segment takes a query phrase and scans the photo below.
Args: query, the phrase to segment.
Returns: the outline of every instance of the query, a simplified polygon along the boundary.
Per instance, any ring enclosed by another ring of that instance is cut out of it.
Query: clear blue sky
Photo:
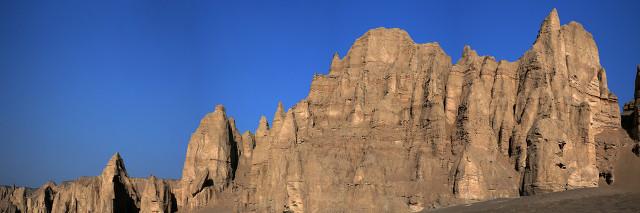
[[[270,3],[246,1],[168,1],[164,0],[132,1],[54,1],[0,0],[0,184],[38,186],[49,180],[59,181],[98,175],[111,155],[117,151],[122,154],[130,175],[139,177],[151,175],[179,179],[190,134],[197,126],[201,117],[214,109],[215,104],[224,104],[229,115],[235,117],[240,130],[254,130],[261,114],[271,118],[279,100],[289,107],[306,96],[314,72],[326,73],[333,53],[345,54],[354,40],[369,29],[377,27],[398,27],[407,30],[417,43],[437,41],[455,61],[460,55],[464,44],[469,44],[482,55],[492,55],[499,59],[516,60],[529,48],[536,36],[539,25],[552,8],[557,7],[563,24],[573,20],[580,22],[593,34],[600,49],[601,62],[607,71],[610,88],[625,102],[632,98],[635,64],[640,62],[640,6],[637,1],[543,1],[482,1],[370,1],[354,2],[332,1],[274,1]]]

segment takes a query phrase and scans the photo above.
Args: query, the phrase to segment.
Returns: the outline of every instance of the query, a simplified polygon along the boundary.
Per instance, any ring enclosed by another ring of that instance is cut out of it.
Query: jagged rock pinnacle
[[[221,104],[219,104],[215,106],[215,108],[214,112],[220,112],[225,113],[225,107]]]
[[[540,27],[538,35],[535,43],[539,43],[543,41],[549,42],[549,40],[558,39],[556,38],[561,26],[560,21],[557,10],[554,8],[548,15],[542,23]]]
[[[256,136],[260,137],[264,137],[268,135],[269,127],[269,125],[266,116],[262,115],[259,121],[259,124],[256,130]]]
[[[554,7],[551,12],[548,15],[543,22],[543,26],[542,28],[548,27],[549,28],[555,30],[559,29],[560,25],[560,21],[558,13],[556,9]]]
[[[285,111],[284,113],[283,105],[281,101],[279,101],[277,107],[276,111],[275,111],[272,124],[271,129],[274,133],[277,133],[280,129],[284,120],[285,116]]]
[[[113,176],[114,175],[119,175],[128,176],[124,163],[124,162],[119,153],[120,152],[116,152],[110,159],[107,164],[105,168],[103,169],[102,176],[109,177]]]
[[[462,55],[458,62],[458,64],[462,63],[466,64],[470,63],[473,59],[478,57],[478,55],[476,51],[472,49],[470,45],[465,45],[463,49]]]
[[[335,64],[336,64],[341,61],[339,54],[336,52],[333,54],[332,63],[331,62],[332,66]]]

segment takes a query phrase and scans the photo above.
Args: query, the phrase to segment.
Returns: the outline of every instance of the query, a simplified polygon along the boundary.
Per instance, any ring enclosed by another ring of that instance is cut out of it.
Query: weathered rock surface
[[[403,30],[378,28],[369,31],[356,41],[343,59],[335,54],[328,74],[314,76],[308,97],[286,111],[279,103],[271,128],[263,117],[251,142],[256,144],[250,156],[239,155],[240,159],[251,158],[248,176],[243,162],[236,168],[243,176],[242,180],[231,180],[237,187],[219,193],[239,204],[231,208],[237,211],[276,212],[385,212],[420,211],[426,209],[491,199],[560,191],[588,187],[614,181],[612,166],[620,147],[630,142],[621,127],[617,97],[608,90],[604,68],[599,63],[598,50],[590,33],[575,21],[562,26],[554,9],[543,22],[532,48],[515,62],[499,61],[489,56],[481,56],[467,46],[455,65],[437,43],[417,44]],[[246,153],[247,140],[241,139],[234,143]]]
[[[634,99],[626,103],[623,108],[622,119],[622,124],[625,129],[632,138],[639,141],[640,131],[640,63],[637,67],[637,70],[635,84]]]
[[[136,188],[142,191],[140,195],[140,213],[169,213],[177,211],[177,202],[175,196],[171,191],[171,184],[166,180],[157,179],[155,176],[152,176],[147,179],[138,179],[139,184]]]
[[[207,205],[209,201],[215,200],[216,193],[221,192],[230,186],[233,180],[238,161],[238,153],[236,141],[239,137],[234,127],[232,128],[226,114],[223,106],[218,105],[213,113],[208,114],[202,120],[197,130],[193,134],[188,146],[181,184],[181,195],[177,204],[188,208]]]
[[[615,183],[615,175],[625,171],[615,171],[619,153],[628,152],[633,142],[622,128],[617,97],[608,90],[605,71],[599,61],[598,50],[591,34],[575,21],[562,26],[555,8],[543,22],[532,47],[518,61],[510,62],[480,55],[469,46],[465,46],[461,57],[455,64],[437,43],[416,44],[404,30],[375,28],[357,39],[345,57],[334,55],[328,74],[314,76],[308,97],[286,110],[279,102],[271,126],[265,117],[261,117],[255,135],[247,131],[242,135],[221,105],[204,117],[190,139],[181,179],[173,181],[154,178],[129,178],[119,153],[114,155],[100,176],[83,178],[58,185],[49,182],[36,190],[17,187],[0,187],[0,212],[159,212],[192,211],[203,208],[220,211],[245,212],[417,212],[434,208],[486,200],[561,191]],[[640,92],[636,91],[636,100],[626,105],[623,120],[628,133],[638,139]],[[636,80],[636,89],[640,88],[640,80]]]
[[[26,193],[27,189],[25,187],[5,186],[0,186],[0,212],[25,212],[27,208],[26,203]]]
[[[82,177],[76,180],[64,182],[59,185],[49,182],[35,190],[30,190],[23,187],[0,187],[0,212],[44,213],[49,212],[176,212],[177,206],[173,194],[170,190],[171,184],[164,180],[159,180],[154,177],[147,179],[129,178],[122,159],[117,152],[108,162],[101,175],[94,177]]]
[[[634,99],[626,103],[623,108],[622,119],[622,126],[627,132],[636,142],[633,151],[636,155],[640,157],[640,64],[637,65],[637,69],[635,83]]]

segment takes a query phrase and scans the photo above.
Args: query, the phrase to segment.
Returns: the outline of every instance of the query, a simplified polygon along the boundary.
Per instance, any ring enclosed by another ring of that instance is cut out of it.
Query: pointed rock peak
[[[229,125],[233,132],[234,131],[238,131],[236,127],[236,123],[234,118],[233,117],[229,117],[228,120]]]
[[[560,29],[560,20],[556,9],[554,7],[550,13],[545,19],[542,24],[540,29],[539,34],[543,34],[558,30]]]
[[[260,119],[259,124],[256,130],[255,135],[257,137],[263,137],[268,135],[269,129],[269,125],[266,117],[263,114]]]
[[[559,19],[558,13],[556,8],[553,8],[549,14],[548,14],[546,18],[547,20],[552,19],[560,20]]]
[[[472,49],[469,45],[465,45],[463,49],[462,57],[465,58],[473,57],[477,57],[478,55],[476,51]]]
[[[123,160],[122,159],[119,153],[120,152],[117,152],[110,158],[109,163],[115,162],[119,162]]]
[[[287,112],[281,128],[279,131],[278,137],[281,143],[286,141],[291,142],[295,142],[297,126],[295,122],[294,111],[293,109],[289,109]]]
[[[277,111],[283,112],[283,105],[282,101],[280,101],[278,102]]]
[[[227,121],[226,111],[224,106],[220,104],[217,104],[214,111],[215,112],[207,114],[203,120],[202,118],[201,125],[202,125],[206,123],[228,122]]]
[[[553,8],[551,12],[549,13],[545,19],[545,22],[551,25],[560,27],[560,22],[558,13],[556,9],[557,8]]]
[[[225,107],[221,104],[219,104],[215,106],[215,108],[214,112],[220,112],[225,113]]]
[[[245,131],[242,135],[242,148],[245,153],[244,152],[245,157],[250,157],[251,155],[251,150],[255,148],[255,136],[249,131]]]
[[[332,59],[330,66],[329,74],[335,74],[336,70],[338,70],[340,69],[341,59],[338,53],[336,52],[335,52]],[[314,80],[317,76],[314,75]]]
[[[332,61],[332,65],[334,65],[339,62],[341,61],[341,59],[338,53],[336,51],[333,55]]]
[[[274,123],[277,120],[279,120],[283,118],[284,118],[285,114],[284,115],[283,105],[281,101],[279,101],[278,104],[274,117]]]
[[[116,152],[110,159],[107,164],[105,168],[103,169],[102,176],[113,176],[117,175],[128,176],[124,164],[124,162],[119,153],[120,152]]]
[[[533,45],[533,49],[537,49],[539,51],[543,51],[553,49],[558,49],[559,47],[558,43],[561,38],[560,34],[561,28],[560,21],[558,15],[557,10],[554,8],[541,24],[537,37]]]
[[[472,49],[469,45],[465,45],[461,56],[458,60],[456,64],[468,64],[473,62],[475,58],[478,58],[478,55],[476,51]]]
[[[269,124],[267,119],[266,116],[262,115],[260,119],[258,129],[259,129],[263,128],[261,129],[268,130],[269,128]]]
[[[284,113],[282,102],[279,102],[278,105],[277,109],[273,118],[272,127],[271,125],[271,130],[273,130],[273,133],[276,135],[282,125],[283,121],[285,118],[285,111]]]

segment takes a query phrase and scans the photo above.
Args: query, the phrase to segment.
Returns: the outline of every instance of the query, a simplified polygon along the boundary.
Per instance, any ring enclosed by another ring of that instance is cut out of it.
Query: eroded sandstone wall
[[[117,152],[108,162],[101,175],[94,177],[82,177],[76,180],[64,182],[58,185],[50,181],[37,189],[31,190],[21,187],[0,187],[0,212],[43,213],[59,212],[64,213],[105,212],[177,212],[177,206],[173,194],[170,190],[172,184],[168,181],[157,179],[153,176],[147,179],[129,177],[124,166],[124,162]]]
[[[463,203],[597,186],[611,180],[611,166],[618,148],[628,142],[621,126],[617,97],[608,90],[604,68],[600,65],[597,47],[591,34],[575,21],[561,26],[557,11],[553,10],[541,25],[539,33],[531,49],[515,62],[499,61],[489,56],[481,56],[466,45],[461,58],[455,64],[437,43],[416,44],[404,30],[375,28],[357,39],[345,57],[334,56],[328,75],[314,75],[308,97],[285,111],[280,103],[270,129],[266,119],[261,119],[255,139],[248,176],[250,187],[246,190],[219,192],[213,194],[243,194],[234,209],[241,211],[274,212],[338,212],[346,210],[368,212],[416,211]]]
[[[553,10],[543,22],[532,47],[517,61],[511,62],[480,55],[469,46],[465,46],[461,57],[455,64],[437,43],[416,44],[404,30],[379,28],[371,30],[356,40],[345,57],[334,55],[328,74],[313,76],[309,96],[286,110],[279,102],[271,126],[263,115],[254,134],[248,131],[241,134],[221,105],[204,117],[190,139],[181,179],[173,181],[154,178],[129,178],[120,155],[114,155],[100,176],[82,178],[57,185],[48,183],[35,190],[18,187],[0,187],[0,209],[4,212],[159,212],[186,212],[206,207],[224,211],[247,212],[417,212],[426,209],[493,199],[560,191],[615,183],[614,166],[618,154],[632,141],[622,127],[617,97],[608,90],[605,69],[600,65],[597,47],[591,34],[575,21],[561,26],[557,11]],[[630,134],[637,138],[639,96],[636,92],[636,100],[626,106],[623,119]]]

